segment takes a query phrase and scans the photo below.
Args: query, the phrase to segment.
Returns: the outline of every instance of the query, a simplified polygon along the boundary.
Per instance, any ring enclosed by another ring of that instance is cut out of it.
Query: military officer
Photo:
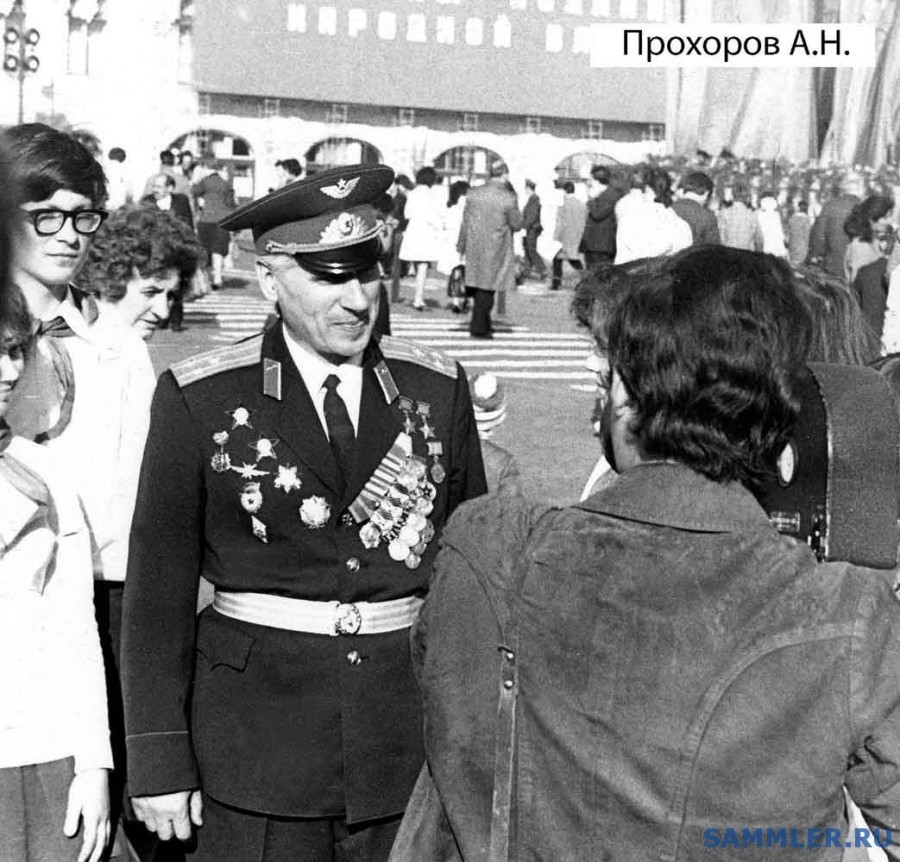
[[[258,255],[257,272],[263,295],[277,302],[280,319],[261,336],[181,362],[162,375],[156,391],[133,528],[124,610],[123,655],[130,788],[139,818],[162,837],[195,838],[197,860],[384,860],[423,759],[420,697],[410,666],[408,634],[428,586],[440,528],[458,504],[487,490],[465,373],[443,354],[400,339],[371,336],[378,309],[379,224],[371,204],[394,179],[386,166],[355,166],[318,173],[238,209],[221,224],[231,230],[252,229]],[[202,574],[216,587],[213,602],[195,619],[198,581]]]

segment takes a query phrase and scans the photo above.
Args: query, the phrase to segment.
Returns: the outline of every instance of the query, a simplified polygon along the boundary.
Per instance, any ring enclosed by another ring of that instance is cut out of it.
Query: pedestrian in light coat
[[[576,197],[574,183],[568,180],[563,186],[564,196],[562,205],[558,208],[554,237],[562,246],[553,259],[551,289],[558,290],[561,285],[563,261],[567,261],[572,268],[579,271],[583,269],[583,263],[580,256],[580,249],[587,219],[587,209],[584,203]]]
[[[523,227],[523,218],[518,206],[516,195],[508,181],[508,169],[504,163],[497,163],[491,169],[489,181],[482,186],[473,189],[468,193],[458,244],[458,251],[466,257],[466,289],[474,295],[474,305],[469,334],[477,338],[492,338],[492,329],[490,315],[494,300],[494,292],[510,290],[515,286],[515,260],[512,235]]]

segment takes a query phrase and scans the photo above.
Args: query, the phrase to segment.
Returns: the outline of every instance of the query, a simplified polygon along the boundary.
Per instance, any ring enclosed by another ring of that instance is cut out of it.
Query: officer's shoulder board
[[[263,333],[237,343],[207,351],[172,365],[170,370],[181,387],[223,372],[255,364],[260,361]]]
[[[407,361],[425,367],[454,379],[457,377],[457,364],[454,360],[441,351],[427,347],[410,340],[384,335],[380,340],[379,344],[382,353],[386,358]]]

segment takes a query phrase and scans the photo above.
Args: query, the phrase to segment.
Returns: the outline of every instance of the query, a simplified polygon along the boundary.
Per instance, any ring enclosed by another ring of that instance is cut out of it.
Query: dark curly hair
[[[718,482],[737,481],[754,490],[771,471],[796,422],[799,404],[795,395],[797,378],[807,355],[811,325],[788,265],[773,256],[726,247],[689,249],[646,266],[633,276],[633,287],[614,310],[609,327],[608,354],[612,370],[618,373],[637,412],[630,429],[646,458],[673,459]]]
[[[417,171],[415,177],[416,185],[424,185],[428,187],[433,187],[438,178],[435,169],[430,166],[424,166]]]
[[[25,349],[32,337],[33,327],[33,321],[24,296],[16,284],[9,281],[3,291],[2,310],[0,314],[0,353],[8,353],[15,348]]]
[[[60,190],[69,190],[88,197],[94,206],[100,206],[107,197],[106,177],[100,164],[83,144],[70,135],[40,123],[27,123],[6,128],[0,137],[10,156],[10,162],[21,190],[23,201],[30,202],[47,200]]]
[[[872,195],[853,208],[844,223],[844,231],[851,239],[858,238],[865,242],[871,242],[873,238],[873,223],[886,216],[890,213],[894,205],[893,199],[879,195]]]
[[[18,288],[12,280],[10,271],[15,240],[16,223],[18,219],[19,189],[11,169],[10,158],[5,147],[0,149],[0,188],[4,189],[0,197],[0,352],[6,353],[15,347],[24,347],[31,335],[32,322],[25,299]]]
[[[667,207],[670,207],[672,202],[672,182],[670,174],[662,169],[652,168],[646,174],[646,179],[645,188],[650,188],[654,193],[655,201],[662,204]]]
[[[109,302],[115,302],[122,298],[136,270],[143,279],[160,274],[170,269],[178,270],[181,290],[185,289],[196,269],[202,253],[198,240],[181,220],[167,212],[147,207],[133,207],[117,211],[98,229],[78,279],[79,286]]]
[[[598,350],[605,355],[608,348],[608,328],[611,316],[616,306],[633,288],[633,276],[647,271],[655,265],[655,259],[644,258],[620,265],[601,262],[591,269],[578,283],[575,288],[569,310],[578,323],[590,331]]]
[[[456,205],[461,197],[463,197],[467,195],[470,189],[469,183],[463,180],[459,180],[452,183],[450,186],[448,194],[447,207],[450,208]]]

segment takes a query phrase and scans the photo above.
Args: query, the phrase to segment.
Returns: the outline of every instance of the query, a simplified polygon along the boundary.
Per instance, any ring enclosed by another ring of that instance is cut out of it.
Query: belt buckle
[[[356,604],[352,603],[339,603],[335,609],[335,616],[334,629],[336,635],[354,635],[358,633],[361,627],[362,621],[362,616],[360,611]]]

